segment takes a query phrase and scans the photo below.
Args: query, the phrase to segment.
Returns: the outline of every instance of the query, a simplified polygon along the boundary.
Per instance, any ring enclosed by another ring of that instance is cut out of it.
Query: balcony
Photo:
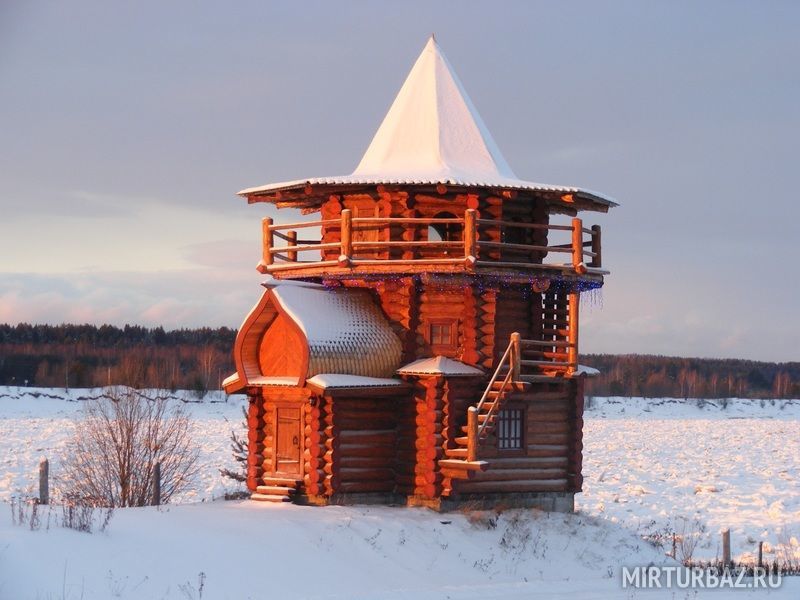
[[[581,219],[575,217],[568,226],[477,218],[476,210],[467,209],[463,218],[412,218],[354,217],[350,210],[344,209],[340,218],[289,224],[274,224],[270,217],[263,218],[263,253],[257,270],[281,278],[329,277],[389,273],[494,273],[505,276],[514,274],[528,279],[554,277],[602,282],[602,276],[609,272],[602,269],[601,232],[600,226],[584,227]],[[302,240],[298,234],[302,231],[306,235]]]

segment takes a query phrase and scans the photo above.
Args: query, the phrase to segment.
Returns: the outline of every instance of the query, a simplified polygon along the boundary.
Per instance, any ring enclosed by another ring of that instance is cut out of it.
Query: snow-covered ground
[[[471,518],[459,513],[441,515],[422,509],[347,507],[314,508],[246,502],[210,502],[238,488],[218,475],[219,467],[234,467],[229,448],[230,429],[241,426],[243,398],[209,394],[202,403],[191,393],[176,393],[193,416],[204,469],[196,484],[170,507],[117,510],[107,531],[85,534],[55,526],[59,515],[51,513],[52,527],[33,531],[12,523],[9,509],[0,515],[0,600],[133,598],[379,598],[617,598],[695,598],[694,591],[633,592],[620,587],[620,566],[664,562],[663,552],[642,541],[641,536],[683,530],[701,532],[702,540],[694,558],[715,558],[720,528],[730,526],[735,553],[744,558],[764,539],[769,560],[775,546],[800,558],[800,401],[730,400],[723,409],[720,402],[593,398],[585,419],[585,492],[577,497],[577,516],[510,511],[498,517],[482,513]],[[40,455],[49,457],[54,477],[72,422],[80,415],[81,399],[98,395],[102,390],[0,388],[0,504],[33,487]],[[752,592],[753,596],[800,597],[800,578],[791,578],[778,593]],[[748,598],[751,594],[739,590],[711,596]]]
[[[735,399],[724,401],[624,398],[593,398],[585,418],[584,449],[584,492],[577,496],[576,506],[583,512],[616,520],[646,536],[673,531],[699,534],[701,541],[693,556],[704,559],[720,557],[720,530],[730,527],[733,555],[743,560],[751,559],[759,541],[765,541],[765,558],[790,554],[800,563],[800,400],[757,400]]]
[[[50,460],[50,470],[56,488],[60,462],[74,422],[80,417],[85,400],[102,396],[104,389],[23,388],[0,386],[0,501],[7,500],[13,495],[30,491],[34,483],[38,484],[38,461],[44,456]],[[199,477],[189,490],[173,499],[177,503],[205,501],[224,496],[225,493],[243,489],[234,482],[220,476],[219,468],[237,469],[230,451],[231,429],[245,427],[241,408],[246,405],[246,396],[240,395],[226,397],[222,392],[210,392],[200,401],[195,392],[179,391],[174,393],[162,392],[182,403],[192,418],[202,468]]]

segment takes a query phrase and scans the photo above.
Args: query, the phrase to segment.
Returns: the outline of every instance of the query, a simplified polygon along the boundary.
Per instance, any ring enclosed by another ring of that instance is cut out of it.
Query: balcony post
[[[343,209],[341,213],[341,230],[340,253],[338,260],[340,266],[344,267],[349,266],[351,258],[353,254],[352,237],[352,213],[350,209]]]
[[[570,292],[568,298],[568,340],[569,344],[568,349],[568,374],[574,373],[578,367],[579,320],[579,308],[580,296],[579,292]]]
[[[470,406],[468,409],[467,436],[468,434],[467,447],[467,461],[473,462],[477,460],[478,430],[478,409],[474,406]]]
[[[465,261],[468,265],[474,265],[478,254],[477,233],[477,225],[476,221],[477,211],[474,209],[467,209],[465,213],[464,225]]]
[[[297,231],[291,230],[287,232],[288,243],[287,241],[287,247],[290,248],[297,246]],[[297,262],[298,255],[297,251],[287,251],[287,257],[290,262]]]
[[[521,342],[521,335],[517,332],[511,333],[511,350],[510,357],[511,363],[510,367],[512,372],[512,381],[519,381],[520,377]]]
[[[596,268],[602,268],[601,235],[601,226],[597,225],[592,225],[592,251],[595,255],[592,259],[590,266]]]
[[[572,218],[572,257],[573,267],[578,274],[584,274],[586,271],[586,266],[583,260],[583,231],[582,220],[579,218]]]
[[[273,243],[273,233],[271,228],[274,220],[270,217],[264,217],[262,220],[262,256],[261,260],[257,266],[257,270],[262,273],[266,273],[268,270],[268,266],[273,264],[273,256],[271,251]]]

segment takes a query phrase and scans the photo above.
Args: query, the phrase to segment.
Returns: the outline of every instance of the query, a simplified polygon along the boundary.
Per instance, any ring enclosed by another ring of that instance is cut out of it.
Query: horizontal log
[[[325,219],[327,220],[307,221],[309,222],[281,224],[271,225],[269,228],[270,231],[277,231],[317,227],[325,225],[340,224],[340,219]]]
[[[572,429],[572,424],[566,421],[562,422],[534,422],[536,421],[527,423],[527,433],[531,436],[542,433],[548,434],[555,433],[569,433]]]
[[[570,449],[568,444],[529,444],[526,453],[528,458],[538,458],[565,457],[569,455]]]
[[[380,445],[376,446],[360,444],[342,444],[337,447],[337,452],[340,456],[361,457],[375,456],[386,457],[390,457],[395,455],[395,445]]]
[[[367,416],[363,418],[351,417],[336,417],[336,424],[340,429],[340,431],[358,431],[393,430],[397,424],[397,415],[380,418],[374,418]]]
[[[373,481],[394,482],[394,471],[389,468],[341,468],[338,473],[341,481]]]
[[[555,491],[567,491],[567,479],[562,479],[527,481],[465,481],[459,484],[457,488],[459,492],[468,493],[529,493]]]
[[[561,479],[566,479],[567,475],[566,466],[559,468],[516,469],[497,469],[491,466],[487,470],[475,474],[473,481],[531,481]]]
[[[396,434],[394,430],[366,430],[362,431],[350,430],[340,430],[337,436],[340,444],[377,445],[394,445],[396,441]]]
[[[333,489],[337,493],[362,493],[379,492],[390,493],[394,491],[395,485],[395,481],[342,481]]]
[[[529,423],[534,422],[547,422],[556,423],[571,422],[569,410],[565,409],[564,410],[552,411],[529,410],[527,416],[527,420]]]
[[[513,457],[503,457],[493,458],[489,463],[487,470],[500,470],[509,469],[513,470],[522,469],[566,468],[568,461],[566,454],[558,455],[545,457],[531,457],[527,456]]]
[[[349,455],[343,454],[339,456],[338,463],[342,469],[386,468],[391,468],[396,460],[393,456],[386,457],[376,456],[353,457]]]

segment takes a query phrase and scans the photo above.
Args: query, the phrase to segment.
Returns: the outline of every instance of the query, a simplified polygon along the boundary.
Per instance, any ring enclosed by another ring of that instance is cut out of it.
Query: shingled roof
[[[263,335],[279,314],[283,314],[295,324],[303,337],[308,354],[307,371],[299,381],[295,378],[295,385],[303,385],[305,380],[319,374],[338,374],[378,378],[391,378],[400,364],[402,345],[369,290],[349,288],[330,288],[312,283],[270,280],[262,284],[267,288],[258,304],[253,308],[239,330],[234,352],[237,373],[224,381],[226,391],[232,393],[250,385],[287,385],[286,377],[264,377],[259,366],[259,349]]]
[[[369,290],[348,288],[329,288],[314,284],[283,281],[266,283],[273,296],[287,314],[301,329],[307,340],[309,351],[308,377],[324,373],[332,373],[378,377],[391,377],[400,363],[402,345]]]

